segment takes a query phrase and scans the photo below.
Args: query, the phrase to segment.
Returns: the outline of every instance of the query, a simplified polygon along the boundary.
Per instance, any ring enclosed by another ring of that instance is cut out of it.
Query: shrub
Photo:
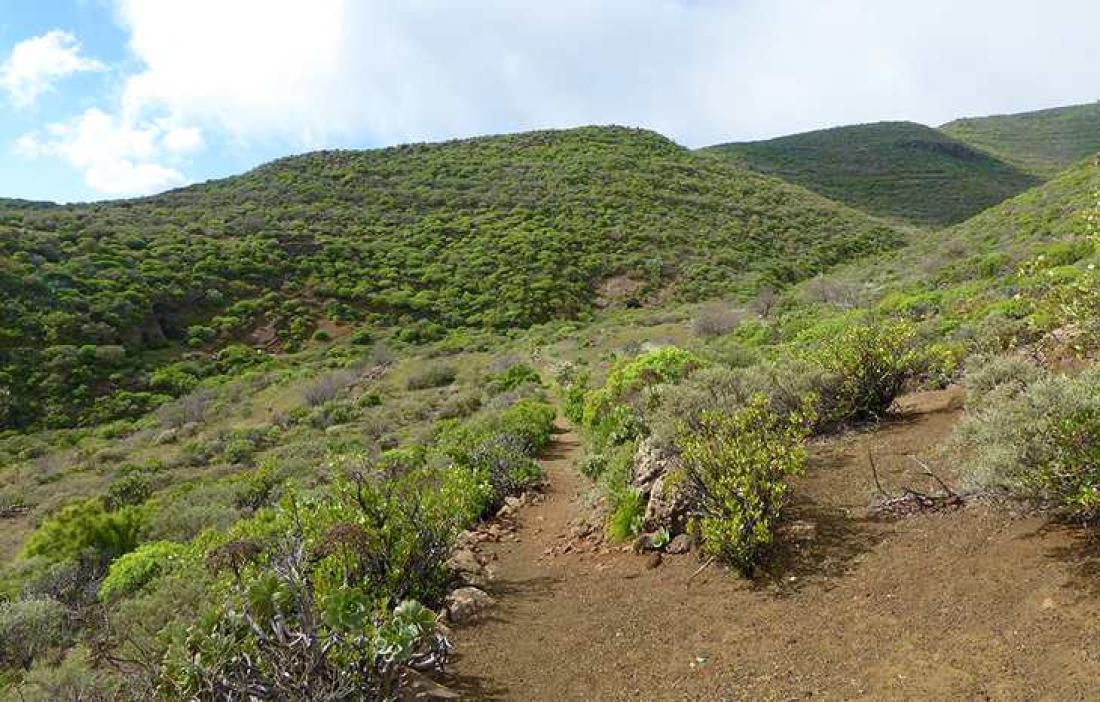
[[[814,357],[824,370],[839,379],[832,419],[839,421],[875,419],[883,414],[911,380],[921,375],[928,367],[928,355],[922,352],[912,327],[904,322],[849,326],[839,337],[825,342]]]
[[[730,333],[740,323],[742,314],[722,304],[712,304],[699,310],[692,323],[692,331],[697,336],[707,338],[723,336]]]
[[[1022,391],[1043,376],[1043,369],[1033,362],[1020,356],[1000,356],[991,358],[983,356],[976,356],[968,360],[964,381],[964,385],[967,391],[968,403],[976,407],[984,406],[988,397],[995,389],[999,396],[1014,395]]]
[[[24,554],[29,557],[41,556],[53,561],[76,558],[84,549],[92,549],[109,558],[116,557],[131,550],[137,546],[146,523],[146,514],[141,507],[127,506],[115,511],[106,511],[102,500],[91,499],[66,506],[50,517],[30,535],[24,547]]]
[[[0,602],[0,658],[6,666],[16,666],[26,669],[38,658],[50,650],[62,645],[67,637],[67,610],[61,603],[51,598],[44,597],[6,602]]]
[[[625,541],[639,534],[643,526],[646,506],[642,493],[633,487],[625,486],[611,494],[611,512],[608,523],[607,531],[610,538],[616,541]]]
[[[1041,506],[1061,510],[1074,517],[1093,518],[1100,514],[1100,372],[1094,370],[1079,377],[1045,376],[1020,389],[1010,377],[1001,392],[996,389],[986,394],[986,400],[969,413],[956,430],[948,449],[965,464],[964,481],[972,488],[982,493],[1030,501]]]
[[[328,331],[321,329],[317,329],[312,335],[312,340],[316,342],[327,342],[332,340],[332,336]]]
[[[340,392],[355,383],[355,377],[350,373],[343,371],[336,371],[323,374],[312,381],[303,389],[301,395],[308,406],[315,407],[331,401],[337,397]]]
[[[490,395],[495,395],[514,390],[524,384],[541,385],[542,381],[537,371],[527,363],[517,363],[498,373],[489,377],[486,387],[486,392]]]
[[[769,410],[765,396],[758,395],[745,407],[731,413],[707,411],[703,412],[698,432],[685,432],[680,444],[685,487],[699,516],[697,524],[703,543],[704,552],[729,564],[745,573],[751,572],[773,539],[773,531],[788,492],[788,477],[801,472],[805,461],[804,442],[812,422],[811,399],[807,399],[805,412],[781,415]]]
[[[420,390],[445,386],[453,383],[457,376],[455,369],[446,365],[431,365],[410,376],[406,381],[406,385],[409,390]]]
[[[101,584],[98,592],[99,600],[109,601],[118,597],[134,593],[154,578],[181,561],[188,548],[183,545],[165,541],[157,541],[144,544],[129,553],[122,555],[111,564],[106,577]]]

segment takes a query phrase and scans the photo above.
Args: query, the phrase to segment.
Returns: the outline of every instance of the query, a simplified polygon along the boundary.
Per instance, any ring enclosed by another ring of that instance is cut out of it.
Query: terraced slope
[[[940,126],[944,133],[1016,166],[1024,171],[1049,178],[1079,160],[1100,151],[1100,102],[1015,114],[959,119]]]
[[[796,183],[830,198],[874,214],[920,224],[938,226],[959,222],[986,208],[1039,183],[1038,179],[929,127],[909,122],[885,122],[821,130],[757,142],[724,144],[705,149],[709,153],[725,155],[740,165]]]

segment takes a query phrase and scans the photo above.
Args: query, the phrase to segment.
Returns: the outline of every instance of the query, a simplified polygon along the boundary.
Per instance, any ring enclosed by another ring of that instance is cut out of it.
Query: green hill
[[[884,122],[821,130],[757,142],[725,144],[707,148],[707,152],[721,154],[756,171],[774,175],[873,214],[925,225],[944,225],[962,221],[973,214],[1037,184],[1037,179],[929,127],[909,122]]]
[[[648,296],[689,300],[724,294],[747,295],[763,285],[779,286],[805,278],[837,263],[900,243],[900,232],[876,220],[791,185],[691,152],[654,133],[632,129],[591,127],[365,151],[320,152],[279,160],[244,175],[142,199],[43,209],[0,208],[0,289],[6,297],[0,318],[0,427],[42,423],[60,426],[140,413],[158,401],[146,370],[188,347],[210,352],[234,340],[253,340],[259,327],[291,349],[310,336],[319,319],[373,327],[396,327],[402,341],[433,340],[459,328],[512,329],[592,311],[601,284],[614,277],[640,302]],[[166,348],[149,360],[140,352]]]
[[[1015,114],[959,119],[940,126],[944,133],[1016,166],[1024,171],[1044,177],[1051,177],[1080,159],[1100,151],[1100,102]]]

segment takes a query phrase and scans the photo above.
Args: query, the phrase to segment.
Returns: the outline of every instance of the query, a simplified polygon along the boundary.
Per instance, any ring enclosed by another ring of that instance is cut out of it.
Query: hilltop
[[[764,286],[781,287],[858,256],[896,246],[903,238],[896,228],[791,185],[692,152],[653,132],[615,127],[587,127],[363,151],[328,151],[281,159],[243,175],[142,199],[40,209],[0,208],[0,287],[7,299],[0,321],[0,382],[11,390],[0,410],[0,427],[42,423],[58,426],[133,414],[154,405],[143,369],[173,356],[162,351],[150,362],[140,353],[156,348],[215,350],[234,340],[293,349],[310,337],[320,321],[377,328],[397,325],[404,342],[435,340],[458,328],[509,330],[590,313],[604,292],[622,304],[642,304],[649,298],[692,300],[723,294],[747,296]]]
[[[1079,160],[1100,151],[1100,102],[1013,114],[959,119],[944,124],[939,128],[946,134],[1030,173],[1043,177],[1050,177]]]
[[[737,164],[781,178],[873,214],[931,226],[953,224],[1039,183],[1037,178],[927,126],[909,122],[882,122],[814,131],[764,141],[716,145],[703,151],[728,157]]]

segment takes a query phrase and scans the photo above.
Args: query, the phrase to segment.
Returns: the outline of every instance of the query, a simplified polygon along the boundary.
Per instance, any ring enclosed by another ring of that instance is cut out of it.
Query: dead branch
[[[868,450],[868,459],[878,494],[872,505],[871,510],[879,514],[899,517],[924,512],[935,511],[962,506],[964,502],[963,498],[932,471],[930,467],[915,456],[907,453],[907,456],[917,464],[925,475],[936,482],[938,490],[934,492],[923,492],[904,485],[898,493],[886,492],[879,479],[877,468],[870,450]]]

